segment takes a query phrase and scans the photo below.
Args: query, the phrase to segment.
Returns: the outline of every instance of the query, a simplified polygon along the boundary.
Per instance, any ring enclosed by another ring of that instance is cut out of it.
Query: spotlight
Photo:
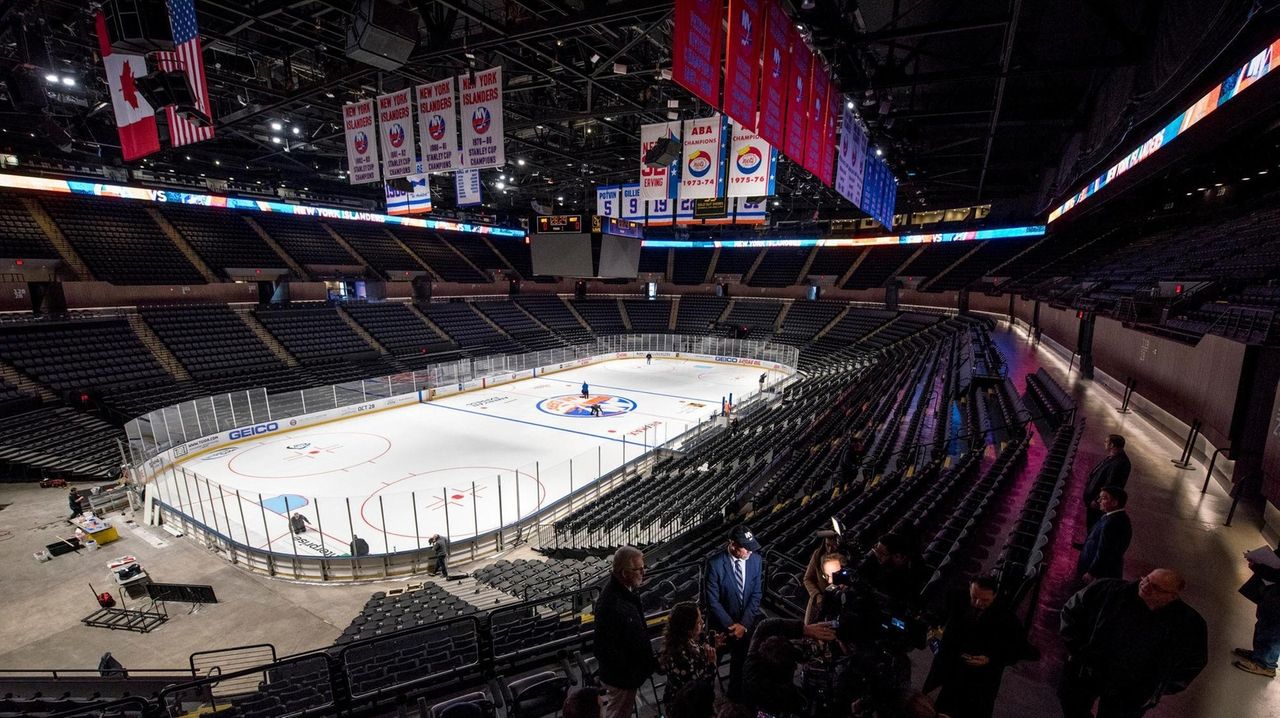
[[[522,166],[526,165],[526,161],[522,158],[518,158],[520,159],[517,159],[517,165]]]
[[[780,206],[780,201],[776,200],[773,201],[773,206],[776,207]]]
[[[846,107],[851,110],[855,108],[855,103],[851,100],[850,100],[846,102]]]
[[[271,130],[276,131],[282,131],[283,127],[282,123],[278,121],[274,121],[270,123]]]
[[[71,77],[61,77],[61,82],[64,86],[73,87],[77,84],[75,78]]]
[[[507,178],[508,177],[504,174],[500,175],[500,180],[501,180],[505,181]]]
[[[505,183],[501,181],[499,181],[495,185],[497,189],[501,190],[505,189]]]
[[[557,196],[556,201],[559,202],[564,202],[564,197],[562,196]]]
[[[301,134],[301,131],[299,127],[295,126],[294,125],[291,129],[292,134],[296,136]]]
[[[58,83],[59,79],[58,75],[51,73],[44,75],[45,80],[50,83]]]
[[[220,166],[222,161],[215,159],[214,163],[216,166]]]
[[[875,153],[877,157],[881,157],[883,156],[883,152],[880,148],[876,148]]]
[[[273,136],[271,139],[274,144],[280,144],[281,142],[281,138],[277,136]]]

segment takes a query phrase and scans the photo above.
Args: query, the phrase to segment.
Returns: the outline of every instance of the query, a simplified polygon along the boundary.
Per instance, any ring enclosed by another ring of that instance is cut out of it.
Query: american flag
[[[181,71],[186,74],[196,102],[196,108],[212,119],[211,108],[199,34],[193,0],[167,0],[175,48],[173,52],[157,52],[159,67],[165,71]],[[179,115],[177,108],[171,106],[166,108],[171,144],[175,147],[210,139],[214,134],[213,125],[202,127]]]

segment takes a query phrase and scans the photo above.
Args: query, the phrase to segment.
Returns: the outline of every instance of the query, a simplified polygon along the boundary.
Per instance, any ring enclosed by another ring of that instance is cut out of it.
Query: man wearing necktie
[[[759,617],[762,594],[762,561],[759,554],[760,544],[748,527],[740,525],[731,530],[725,550],[712,557],[708,562],[705,583],[705,599],[710,628],[727,636],[726,648],[730,654],[729,697],[736,700],[740,697],[743,669],[751,639],[751,631]]]

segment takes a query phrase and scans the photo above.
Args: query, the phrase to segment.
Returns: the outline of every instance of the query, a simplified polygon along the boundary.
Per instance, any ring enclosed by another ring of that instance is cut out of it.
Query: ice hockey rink
[[[353,534],[366,540],[373,554],[417,549],[435,534],[463,539],[527,519],[563,497],[718,414],[723,398],[739,402],[759,392],[762,371],[768,388],[786,377],[782,372],[749,366],[670,358],[613,360],[483,389],[358,415],[224,446],[178,463],[183,472],[165,472],[157,479],[160,498],[223,534],[257,548],[303,555],[346,556]],[[308,519],[307,532],[292,536],[287,517],[298,512]],[[580,396],[583,382],[590,384],[587,398]]]

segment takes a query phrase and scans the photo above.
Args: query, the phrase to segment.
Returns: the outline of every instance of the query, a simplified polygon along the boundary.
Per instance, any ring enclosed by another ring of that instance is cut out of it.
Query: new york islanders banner
[[[645,125],[640,128],[640,198],[647,199],[675,198],[677,195],[680,160],[679,156],[666,167],[647,167],[643,159],[650,149],[661,139],[665,137],[677,141],[681,141],[681,122],[669,122]]]
[[[458,76],[461,97],[463,165],[470,168],[500,167],[505,164],[503,114],[502,67],[496,67],[476,73],[473,80],[467,75]]]
[[[734,123],[732,131],[732,139],[729,152],[729,163],[726,196],[733,197],[759,197],[772,195],[774,191],[776,168],[776,151],[757,134]]]
[[[377,96],[379,123],[379,140],[381,144],[383,164],[383,175],[385,179],[404,178],[415,171],[416,154],[413,139],[411,89],[407,88],[398,92]]]
[[[423,168],[427,172],[445,172],[460,168],[455,99],[455,79],[451,77],[441,81],[415,87]]]
[[[813,58],[812,52],[794,28],[790,28],[791,42],[791,55],[788,85],[786,136],[783,152],[792,160],[798,164],[804,165],[807,134],[807,121],[810,98],[808,89]]]
[[[374,100],[368,99],[358,102],[345,104],[343,110],[345,138],[348,160],[348,175],[351,184],[360,184],[379,181],[381,178],[377,147]]]
[[[672,64],[673,80],[713,107],[719,107],[721,57],[723,46],[722,35],[723,7],[722,0],[676,0],[675,5],[672,41]]]
[[[644,222],[646,217],[646,201],[640,196],[641,185],[637,183],[620,186],[621,218],[626,220]]]
[[[790,20],[778,0],[765,0],[765,33],[763,41],[763,71],[761,82],[759,117],[756,130],[765,140],[775,147],[782,147],[785,141],[787,102],[788,67],[790,56],[791,25]]]
[[[725,118],[718,114],[711,117],[685,120],[683,130],[684,139],[679,198],[686,199],[711,198],[724,196],[725,177],[723,167],[725,144]]]
[[[726,55],[724,102],[723,109],[728,116],[748,129],[755,130],[757,121],[757,102],[760,86],[760,62],[763,40],[763,0],[730,0],[728,22],[728,49]]]

